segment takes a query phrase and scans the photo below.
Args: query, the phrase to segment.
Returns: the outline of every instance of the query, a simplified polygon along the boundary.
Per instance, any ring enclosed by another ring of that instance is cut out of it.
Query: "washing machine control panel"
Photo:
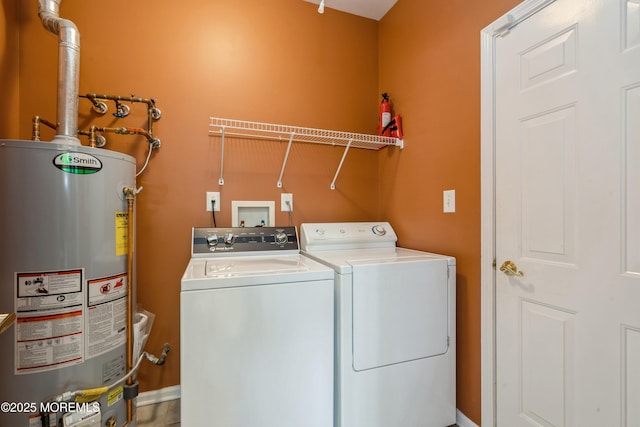
[[[241,227],[219,228],[193,228],[192,234],[192,256],[206,256],[226,254],[240,255],[245,254],[254,254],[258,252],[299,252],[298,234],[295,227]]]

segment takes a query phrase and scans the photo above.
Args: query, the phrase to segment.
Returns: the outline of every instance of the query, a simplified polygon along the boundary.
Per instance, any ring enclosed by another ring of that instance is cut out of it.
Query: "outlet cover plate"
[[[293,211],[293,194],[291,193],[282,193],[281,196],[281,210],[282,212],[286,212]],[[286,204],[288,200],[289,204]]]
[[[211,213],[212,209],[212,201],[215,200],[215,205],[213,210],[216,211],[220,211],[220,192],[207,192],[206,195],[206,211]]]

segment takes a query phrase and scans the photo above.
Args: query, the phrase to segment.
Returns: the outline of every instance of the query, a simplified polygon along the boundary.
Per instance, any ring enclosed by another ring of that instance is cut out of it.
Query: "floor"
[[[137,408],[137,427],[180,427],[180,400],[177,399],[150,405],[141,406]]]
[[[141,406],[137,408],[137,427],[180,427],[180,400],[178,399],[159,403],[157,404]]]

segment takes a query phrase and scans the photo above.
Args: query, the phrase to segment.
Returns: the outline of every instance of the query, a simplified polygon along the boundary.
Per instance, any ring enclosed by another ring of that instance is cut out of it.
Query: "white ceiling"
[[[397,0],[325,0],[325,8],[330,8],[376,20],[380,20],[393,6]],[[304,0],[311,3],[320,4],[320,0]]]

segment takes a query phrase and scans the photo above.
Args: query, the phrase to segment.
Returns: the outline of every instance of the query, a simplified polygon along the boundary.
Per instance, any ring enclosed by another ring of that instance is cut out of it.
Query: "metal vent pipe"
[[[39,0],[39,15],[45,28],[59,36],[57,107],[57,130],[53,142],[81,145],[77,137],[78,127],[78,105],[80,37],[76,25],[69,20],[60,18],[59,13],[60,0]]]

